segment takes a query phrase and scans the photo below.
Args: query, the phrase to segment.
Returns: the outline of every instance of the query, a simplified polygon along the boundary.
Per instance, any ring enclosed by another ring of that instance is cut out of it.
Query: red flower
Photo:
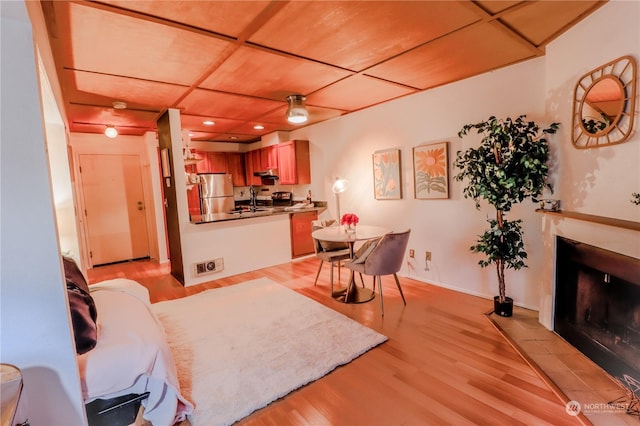
[[[352,213],[347,213],[342,216],[341,221],[340,220],[341,225],[356,225],[359,221],[359,220],[358,216]]]

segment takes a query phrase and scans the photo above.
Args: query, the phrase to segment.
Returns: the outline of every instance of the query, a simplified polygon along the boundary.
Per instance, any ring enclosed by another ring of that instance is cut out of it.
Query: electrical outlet
[[[409,252],[409,258],[414,258],[415,256],[415,254],[414,249],[410,249]]]
[[[224,263],[223,258],[214,259],[193,264],[194,275],[197,276],[208,274],[221,271],[224,269]]]
[[[431,261],[431,253],[430,251],[426,251],[425,254],[425,260],[427,261]]]

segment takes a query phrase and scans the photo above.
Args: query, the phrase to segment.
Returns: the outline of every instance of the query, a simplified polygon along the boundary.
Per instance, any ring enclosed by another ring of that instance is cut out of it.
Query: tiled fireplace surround
[[[638,424],[640,420],[637,416],[628,415],[621,409],[608,410],[606,404],[624,394],[624,388],[614,381],[611,376],[553,332],[554,300],[554,280],[556,235],[636,258],[640,258],[640,222],[610,221],[606,220],[602,223],[566,216],[560,213],[543,214],[542,224],[543,252],[543,269],[540,274],[540,303],[537,318],[534,311],[516,308],[512,318],[502,318],[495,315],[491,316],[492,320],[528,361],[537,369],[552,388],[556,389],[563,399],[578,401],[585,407],[580,417],[588,423],[614,425]],[[622,228],[617,222],[624,222]]]

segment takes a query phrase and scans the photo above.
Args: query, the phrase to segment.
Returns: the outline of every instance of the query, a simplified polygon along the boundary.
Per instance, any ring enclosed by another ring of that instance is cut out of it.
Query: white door
[[[82,186],[90,254],[92,266],[103,264],[148,257],[149,253],[149,245],[140,160],[137,155],[92,155],[79,155],[82,180]]]

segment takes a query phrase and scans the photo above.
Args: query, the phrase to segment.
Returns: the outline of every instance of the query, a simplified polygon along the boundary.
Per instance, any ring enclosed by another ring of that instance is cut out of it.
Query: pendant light
[[[286,114],[288,122],[294,124],[301,124],[307,121],[309,114],[305,106],[306,97],[302,95],[290,95],[286,98],[289,105]]]

